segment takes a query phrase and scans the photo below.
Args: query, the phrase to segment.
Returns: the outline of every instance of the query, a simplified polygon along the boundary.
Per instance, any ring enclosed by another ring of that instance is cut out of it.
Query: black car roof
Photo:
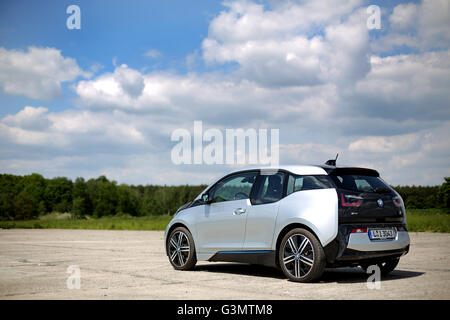
[[[339,167],[327,165],[319,165],[319,167],[323,168],[327,173],[329,175],[363,175],[379,177],[380,175],[377,170],[367,168],[355,167]]]

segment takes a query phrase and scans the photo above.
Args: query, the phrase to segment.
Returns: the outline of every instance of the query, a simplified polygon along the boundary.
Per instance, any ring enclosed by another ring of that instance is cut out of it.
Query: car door
[[[231,175],[221,180],[208,191],[208,195],[211,203],[206,205],[204,212],[197,221],[197,229],[198,245],[199,249],[202,253],[242,249],[244,240],[246,219],[247,211],[250,204],[249,198],[251,190],[257,174],[254,170]]]
[[[246,232],[243,249],[264,250],[271,249],[277,216],[280,202],[279,201],[283,196],[283,189],[285,177],[285,172],[280,171],[275,173],[265,174],[261,173],[257,178],[251,196],[251,205],[247,213]]]

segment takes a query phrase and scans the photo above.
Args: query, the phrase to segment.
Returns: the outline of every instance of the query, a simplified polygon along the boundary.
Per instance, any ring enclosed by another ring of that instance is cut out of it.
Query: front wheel
[[[297,282],[311,282],[320,278],[324,271],[326,259],[322,246],[317,238],[309,231],[301,228],[295,228],[287,233],[282,239],[279,250],[279,263],[282,270],[286,277],[291,280]]]
[[[170,234],[168,238],[167,248],[167,252],[169,257],[170,262],[176,270],[189,270],[193,268],[197,262],[196,258],[194,242],[191,233],[184,227],[176,227]]]

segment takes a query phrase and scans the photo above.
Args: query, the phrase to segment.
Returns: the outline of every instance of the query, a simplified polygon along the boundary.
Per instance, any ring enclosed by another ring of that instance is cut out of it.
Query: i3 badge
[[[379,207],[383,207],[384,204],[382,199],[378,199],[377,202],[377,203]]]

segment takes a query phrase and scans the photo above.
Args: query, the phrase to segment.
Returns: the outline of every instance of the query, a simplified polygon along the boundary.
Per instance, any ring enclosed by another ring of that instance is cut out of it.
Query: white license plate
[[[394,228],[389,228],[387,229],[369,229],[369,238],[372,240],[383,240],[394,239],[396,235],[396,232]]]

